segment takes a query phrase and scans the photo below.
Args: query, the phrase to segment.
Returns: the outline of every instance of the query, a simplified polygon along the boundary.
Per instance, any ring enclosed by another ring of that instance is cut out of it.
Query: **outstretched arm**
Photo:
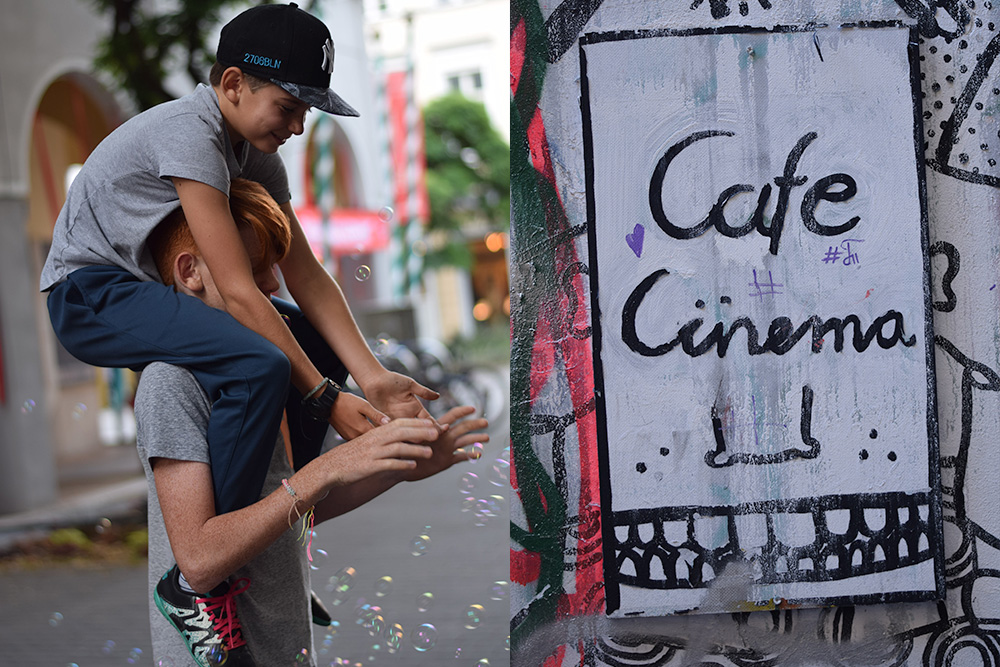
[[[434,400],[439,394],[403,375],[389,371],[380,364],[368,346],[352,314],[340,287],[314,256],[290,202],[281,205],[290,222],[293,236],[289,253],[279,265],[286,285],[307,318],[341,359],[372,405],[392,417],[410,417],[431,418],[419,399]]]
[[[379,484],[390,482],[416,467],[415,461],[433,455],[429,447],[412,444],[437,438],[438,430],[427,420],[405,419],[374,429],[318,457],[288,479],[299,500],[295,502],[282,487],[252,505],[223,515],[216,515],[210,466],[206,463],[160,458],[151,459],[153,473],[167,533],[176,562],[193,588],[198,591],[208,591],[261,552],[289,528],[289,514],[293,520],[335,490],[361,484],[364,489],[372,478]]]

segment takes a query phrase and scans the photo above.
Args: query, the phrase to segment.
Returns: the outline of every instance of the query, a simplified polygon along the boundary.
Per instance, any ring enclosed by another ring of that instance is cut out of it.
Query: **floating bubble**
[[[64,618],[63,614],[59,612],[55,612],[51,614],[48,622],[51,627],[58,627]]]
[[[505,639],[505,650],[509,651],[510,649],[510,637],[508,634]]]
[[[415,556],[419,556],[425,554],[430,547],[430,537],[425,534],[420,534],[412,539],[410,545],[410,553]]]
[[[72,417],[75,419],[79,419],[83,417],[87,410],[87,406],[82,403],[77,403],[74,407],[72,411]]]
[[[418,240],[413,243],[411,247],[411,251],[414,255],[418,257],[422,257],[426,255],[427,249],[427,245],[423,240]]]
[[[175,663],[171,657],[165,657],[157,660],[156,667],[175,667]]]
[[[385,631],[386,623],[384,615],[377,613],[365,617],[362,627],[373,637],[381,637]]]
[[[355,274],[355,278],[361,282],[366,281],[370,277],[371,273],[371,269],[366,265],[362,265],[357,268]]]
[[[376,340],[374,348],[374,354],[377,356],[382,356],[386,355],[389,351],[390,347],[390,343],[388,339],[384,338],[380,338]]]
[[[429,611],[433,605],[434,599],[433,593],[426,592],[419,595],[416,602],[417,610],[422,613]]]
[[[476,667],[489,667],[490,663],[488,659],[483,658],[478,661],[477,660]]]
[[[470,456],[470,462],[475,463],[482,459],[484,451],[484,447],[482,443],[476,442],[470,447],[466,449]]]
[[[204,657],[210,667],[220,667],[228,662],[228,649],[220,645],[216,646],[212,647]]]
[[[390,593],[392,589],[393,581],[391,576],[384,576],[375,582],[375,594],[379,597],[384,597]]]
[[[294,659],[294,664],[307,664],[309,661],[309,650],[306,648],[302,648],[295,654]]]
[[[95,530],[98,534],[102,534],[111,528],[112,524],[111,520],[105,517],[99,520],[99,521],[95,526]]]
[[[492,600],[503,600],[507,598],[509,593],[509,581],[495,581],[491,586],[491,592],[490,596]]]
[[[380,219],[384,222],[390,222],[394,217],[394,209],[390,206],[384,206],[379,210],[378,215]]]
[[[354,587],[356,571],[353,567],[343,567],[335,574],[329,578],[326,590],[332,594],[332,605],[339,605],[346,601],[349,596],[350,590]]]
[[[412,631],[410,638],[411,642],[416,650],[420,652],[424,652],[431,649],[436,642],[438,632],[434,625],[430,624],[422,624]]]
[[[316,549],[312,551],[312,558],[310,561],[310,568],[314,571],[318,570],[326,565],[329,561],[329,555],[327,551],[323,549]]]
[[[398,623],[395,623],[387,627],[385,635],[386,643],[386,647],[389,653],[395,653],[400,649],[404,633],[402,625]]]
[[[129,653],[127,660],[128,664],[139,664],[141,660],[143,652],[140,648],[132,648]]]
[[[475,511],[477,504],[477,499],[473,496],[470,495],[463,498],[461,509],[462,512],[470,512]]]
[[[464,494],[472,493],[478,481],[478,477],[475,473],[467,472],[462,475],[459,481],[459,490]]]
[[[460,659],[462,654],[462,648],[458,647],[455,652],[455,659]]]
[[[66,667],[79,667],[78,663],[68,663]]]
[[[31,413],[36,406],[36,402],[32,399],[28,399],[23,402],[21,410],[23,414]]]
[[[106,655],[110,655],[114,651],[116,647],[116,643],[112,640],[107,640],[104,644],[101,649],[102,653]]]
[[[466,629],[472,630],[478,628],[481,624],[483,619],[484,609],[482,605],[476,604],[471,604],[465,611],[463,615],[463,624]]]
[[[506,513],[507,501],[506,496],[495,494],[489,496],[486,500],[494,516],[501,516]]]
[[[488,479],[491,484],[501,487],[509,485],[509,467],[510,469],[509,459],[505,459],[500,457],[493,462]]]

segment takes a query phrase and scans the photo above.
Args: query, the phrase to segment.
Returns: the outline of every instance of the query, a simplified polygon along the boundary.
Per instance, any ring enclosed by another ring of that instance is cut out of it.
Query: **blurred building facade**
[[[57,499],[61,477],[80,463],[133,435],[128,423],[132,375],[84,365],[65,352],[54,337],[38,282],[56,216],[75,168],[108,133],[135,111],[93,67],[94,46],[111,18],[96,16],[88,0],[38,0],[28,3],[0,0],[5,18],[0,24],[0,267],[4,288],[0,301],[0,514],[22,511]],[[366,335],[390,335],[402,338],[439,333],[421,330],[421,321],[441,320],[435,294],[430,297],[416,285],[402,292],[396,288],[400,249],[392,246],[393,226],[397,223],[385,105],[365,45],[362,0],[322,0],[311,7],[331,26],[336,47],[336,67],[331,85],[362,114],[360,118],[340,119],[312,112],[302,137],[294,137],[282,149],[297,210],[317,253],[338,278]],[[178,96],[190,90],[191,82],[173,88]]]
[[[391,72],[412,71],[413,98],[420,108],[435,99],[456,92],[483,104],[494,127],[509,142],[510,97],[509,91],[509,4],[506,0],[364,0],[369,51],[380,69]],[[507,235],[473,223],[466,232],[474,264],[471,271],[454,268],[440,269],[423,275],[427,298],[442,304],[438,319],[424,318],[423,328],[429,335],[447,340],[457,336],[472,335],[477,320],[483,321],[501,313],[509,317],[509,286],[507,264]]]

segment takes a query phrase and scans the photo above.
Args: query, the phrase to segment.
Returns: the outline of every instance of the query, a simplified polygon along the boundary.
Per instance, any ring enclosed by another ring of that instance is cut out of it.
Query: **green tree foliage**
[[[423,112],[425,129],[426,183],[430,204],[429,230],[442,232],[447,240],[444,246],[428,252],[426,259],[429,266],[449,265],[470,266],[472,260],[465,235],[470,229],[494,231],[509,230],[510,193],[510,161],[508,145],[491,124],[483,104],[454,93],[428,103]]]
[[[179,71],[185,72],[194,83],[207,81],[207,74],[214,60],[216,43],[206,43],[210,32],[219,24],[223,11],[227,8],[252,5],[245,0],[177,0],[167,3],[150,0],[92,0],[99,13],[108,17],[110,31],[99,39],[96,66],[111,75],[117,84],[128,93],[141,111],[176,97],[165,88],[166,78]]]

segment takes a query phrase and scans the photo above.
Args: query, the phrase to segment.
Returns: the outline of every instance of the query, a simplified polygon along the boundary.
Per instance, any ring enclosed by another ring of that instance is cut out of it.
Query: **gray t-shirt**
[[[153,590],[162,576],[175,562],[166,533],[149,460],[155,457],[209,463],[209,449],[204,435],[211,408],[208,398],[193,375],[184,368],[157,362],[144,368],[136,393],[137,445],[148,483],[149,563],[149,610],[154,664],[169,657],[175,667],[196,667],[179,634],[158,611],[152,598]],[[302,524],[296,523],[273,544],[230,577],[230,582],[245,576],[251,580],[249,588],[235,598],[243,635],[259,665],[315,665],[311,622],[309,569],[303,545],[297,540]],[[262,494],[267,495],[281,486],[281,478],[292,476],[282,441],[279,435]],[[309,661],[297,662],[296,656],[304,648],[308,650]]]
[[[97,265],[117,265],[143,281],[161,280],[146,243],[150,232],[172,211],[180,206],[172,176],[203,182],[229,195],[231,178],[241,177],[260,182],[280,205],[290,200],[287,175],[280,155],[260,152],[244,141],[240,155],[235,155],[214,89],[201,83],[193,92],[177,100],[161,104],[131,118],[106,137],[89,156],[70,187],[54,227],[52,244],[42,271],[40,287],[45,292],[79,268]]]

